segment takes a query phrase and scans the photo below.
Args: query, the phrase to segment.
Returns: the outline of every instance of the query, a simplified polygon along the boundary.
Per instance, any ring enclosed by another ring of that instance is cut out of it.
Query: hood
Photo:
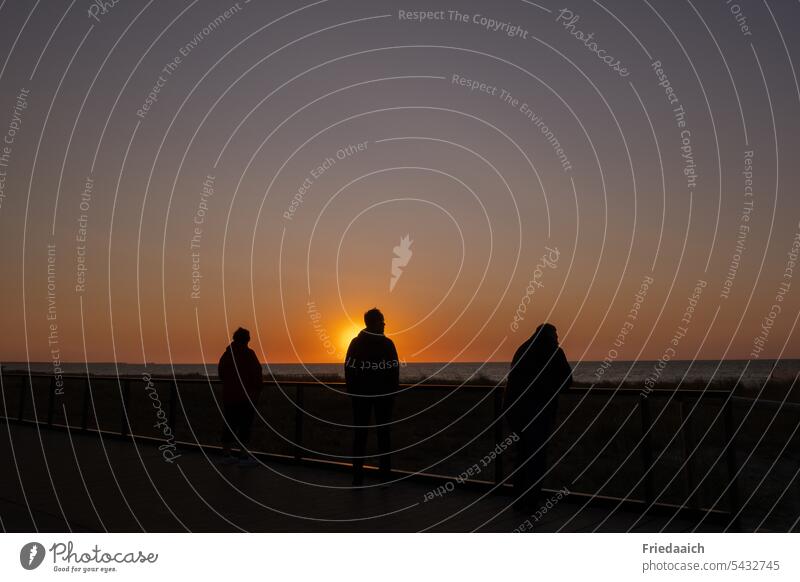
[[[362,342],[380,342],[386,339],[386,335],[382,333],[378,334],[371,332],[367,331],[367,329],[362,329],[358,335],[358,339]]]
[[[234,353],[245,351],[249,349],[248,345],[235,342],[231,342],[227,348],[226,351]]]

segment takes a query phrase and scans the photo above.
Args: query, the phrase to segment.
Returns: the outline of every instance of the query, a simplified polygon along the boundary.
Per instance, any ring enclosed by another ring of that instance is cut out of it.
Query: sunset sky
[[[59,23],[69,4],[13,2],[2,9],[0,47],[0,133],[11,140],[0,163],[1,361],[50,361],[55,349],[62,361],[189,362],[216,361],[236,326],[250,328],[256,353],[272,362],[339,362],[366,309],[379,306],[402,358],[408,361],[506,361],[542,320],[555,324],[570,360],[601,360],[614,350],[618,360],[657,359],[674,347],[674,359],[751,358],[800,357],[796,326],[800,304],[800,272],[792,262],[800,244],[800,119],[790,114],[800,97],[793,65],[800,65],[799,4],[770,1],[768,9],[749,4],[745,31],[724,2],[530,3],[516,0],[443,4],[383,2],[241,2],[120,3],[100,15],[74,9]],[[601,59],[599,50],[626,66],[625,76]],[[406,15],[423,8],[437,13],[421,23]],[[394,257],[400,273],[390,291]]]

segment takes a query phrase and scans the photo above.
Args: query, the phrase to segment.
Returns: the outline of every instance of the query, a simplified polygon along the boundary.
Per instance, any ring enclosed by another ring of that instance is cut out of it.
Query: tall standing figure
[[[526,512],[535,511],[541,494],[542,482],[546,467],[546,449],[555,423],[559,393],[572,385],[572,369],[558,343],[557,329],[551,324],[545,323],[538,326],[534,334],[519,347],[514,356],[509,374],[504,408],[511,427],[521,437],[516,445],[517,463],[514,485],[516,498],[515,507]]]
[[[363,485],[363,466],[370,420],[374,408],[377,428],[380,476],[383,483],[390,479],[391,465],[390,453],[391,447],[390,432],[391,414],[395,394],[399,388],[399,360],[393,341],[384,335],[385,323],[384,316],[376,307],[364,313],[365,328],[350,342],[345,361],[345,374],[347,389],[352,399],[354,426],[353,465],[353,485],[358,486]]]
[[[223,463],[234,462],[238,459],[231,454],[232,448],[236,447],[240,448],[239,463],[246,465],[255,464],[255,460],[247,452],[255,410],[263,382],[261,365],[254,351],[248,347],[250,336],[249,331],[240,327],[233,334],[232,341],[219,360],[218,375],[223,384],[223,400],[224,422],[222,439],[224,459]]]

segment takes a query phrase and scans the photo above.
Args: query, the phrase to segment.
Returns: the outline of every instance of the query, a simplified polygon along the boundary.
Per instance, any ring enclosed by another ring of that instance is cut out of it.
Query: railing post
[[[130,380],[124,378],[122,385],[121,415],[121,426],[119,431],[121,436],[127,436],[130,432],[130,426],[128,414],[128,410],[130,401]]]
[[[19,398],[17,419],[21,421],[23,420],[25,407],[27,396],[27,392],[26,388],[30,382],[28,375],[22,377],[22,381],[20,385],[20,394]]]
[[[304,408],[304,384],[297,384],[296,387],[295,431],[294,436],[294,442],[295,446],[294,455],[295,460],[298,461],[302,458],[303,426]]]
[[[169,418],[169,426],[172,431],[173,437],[177,439],[175,422],[177,407],[177,379],[173,378],[173,382],[170,384],[169,405],[168,420]]]
[[[91,395],[90,390],[91,392],[90,381],[87,375],[84,385],[83,405],[82,409],[81,424],[81,430],[85,432],[88,431],[89,407],[89,402]]]
[[[728,478],[728,493],[727,493],[729,508],[732,515],[738,514],[739,510],[738,471],[738,466],[735,447],[734,436],[735,425],[734,420],[732,398],[729,397],[724,404],[724,417],[725,437],[727,445],[726,452],[726,459]],[[738,516],[734,521],[735,527],[738,527]]]
[[[651,417],[648,396],[643,394],[640,397],[639,405],[640,409],[642,435],[641,444],[641,452],[644,474],[644,499],[646,503],[651,504],[655,499],[652,467],[653,459],[652,452],[651,423]]]
[[[697,497],[693,492],[696,484],[695,472],[696,457],[691,453],[690,448],[691,444],[695,442],[693,427],[691,416],[686,414],[686,401],[681,399],[679,405],[681,423],[683,427],[681,433],[683,453],[684,457],[687,492],[686,504],[693,508],[698,508],[696,501]]]
[[[48,403],[47,426],[52,428],[54,417],[55,397],[56,381],[55,376],[52,375],[49,388]]]
[[[493,406],[494,414],[494,432],[495,444],[499,443],[503,437],[503,422],[501,419],[503,399],[503,387],[497,386],[493,389],[494,393],[494,400]],[[495,460],[495,467],[494,478],[495,484],[500,484],[503,479],[503,469],[502,456],[498,455]]]

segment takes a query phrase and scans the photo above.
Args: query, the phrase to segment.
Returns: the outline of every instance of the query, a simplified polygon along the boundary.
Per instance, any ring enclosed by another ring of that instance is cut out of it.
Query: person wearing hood
[[[262,388],[262,367],[254,351],[248,347],[250,336],[249,331],[240,327],[233,334],[232,341],[219,360],[218,375],[223,385],[222,395],[223,399],[224,423],[222,439],[223,451],[223,463],[239,462],[245,465],[256,464],[255,460],[247,451],[258,398]],[[239,448],[238,458],[232,455],[232,448]]]
[[[384,335],[385,323],[384,316],[376,307],[364,313],[365,328],[350,342],[345,361],[345,377],[348,392],[352,398],[354,425],[353,466],[353,484],[360,487],[363,483],[363,467],[368,434],[373,408],[375,413],[378,442],[379,465],[381,481],[386,482],[390,479],[391,467],[390,451],[391,447],[390,435],[391,413],[395,394],[399,389],[399,361],[394,342]]]
[[[505,395],[504,411],[513,431],[520,437],[516,447],[517,467],[514,477],[515,500],[514,507],[528,513],[536,510],[541,494],[542,484],[546,467],[546,450],[556,419],[558,395],[572,385],[572,369],[559,345],[557,331],[553,324],[543,323],[537,327],[535,333],[518,348],[512,360]]]

